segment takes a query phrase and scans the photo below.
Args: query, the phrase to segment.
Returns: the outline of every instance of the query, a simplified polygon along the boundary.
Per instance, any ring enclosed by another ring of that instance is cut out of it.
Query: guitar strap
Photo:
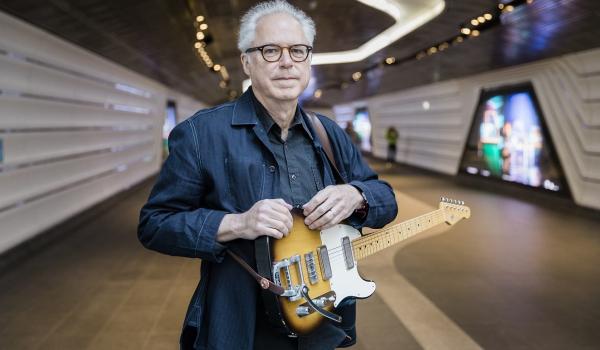
[[[331,167],[337,184],[342,184],[346,183],[342,177],[336,164],[330,140],[326,131],[323,125],[314,112],[310,111],[306,111],[306,115],[307,114],[315,131],[316,132],[326,154],[328,160]]]

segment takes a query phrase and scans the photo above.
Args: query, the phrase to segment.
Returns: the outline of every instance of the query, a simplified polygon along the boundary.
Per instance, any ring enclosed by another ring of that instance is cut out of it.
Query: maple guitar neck
[[[443,209],[439,209],[434,211],[381,230],[364,236],[353,241],[352,242],[355,260],[359,260],[376,253],[386,248],[404,241],[421,232],[445,222],[445,218]]]

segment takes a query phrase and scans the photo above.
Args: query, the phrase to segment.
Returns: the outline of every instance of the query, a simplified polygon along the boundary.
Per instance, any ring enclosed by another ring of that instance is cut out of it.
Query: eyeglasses
[[[255,51],[260,51],[265,61],[270,62],[275,62],[279,61],[283,53],[283,49],[287,49],[291,59],[295,62],[303,62],[308,58],[309,54],[313,48],[310,46],[301,44],[293,45],[288,47],[284,47],[277,45],[271,44],[267,44],[262,46],[250,48],[244,52],[249,53]]]

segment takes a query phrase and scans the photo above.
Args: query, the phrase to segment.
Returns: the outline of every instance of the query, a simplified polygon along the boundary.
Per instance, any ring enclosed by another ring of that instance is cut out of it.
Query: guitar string
[[[442,222],[443,217],[437,213],[428,213],[416,219],[429,219],[427,223],[423,224],[422,229],[418,229],[419,223],[415,226],[416,220],[411,225],[406,224],[391,228],[385,231],[381,231],[376,234],[366,236],[357,240],[352,241],[353,255],[363,258],[371,255],[394,244],[401,242],[424,230],[428,229]],[[344,257],[343,247],[334,247],[329,255],[331,261],[339,257]],[[415,227],[415,230],[411,232],[410,226]],[[375,242],[375,249],[369,246],[373,244]],[[381,246],[380,239],[384,246]],[[387,244],[384,242],[387,240]],[[359,250],[357,251],[357,246]]]
[[[361,237],[356,240],[352,241],[352,243],[359,241],[363,243],[366,243],[370,241],[374,240],[390,233],[391,232],[396,231],[400,228],[405,228],[410,225],[414,226],[415,223],[413,221],[423,221],[422,219],[429,217],[434,218],[434,219],[440,216],[435,210],[434,212],[428,213],[418,217],[410,220],[411,222],[406,222],[398,224],[386,229],[384,229],[375,233],[369,234]],[[343,246],[336,246],[329,251],[334,252],[338,248],[343,248]]]
[[[376,233],[370,234],[357,239],[357,240],[350,242],[354,243],[358,241],[362,244],[360,245],[365,245],[379,239],[381,239],[388,235],[399,232],[402,236],[402,231],[410,231],[410,229],[406,227],[410,225],[414,226],[416,224],[412,221],[417,221],[420,219],[424,219],[430,216],[430,220],[438,218],[441,216],[438,209],[436,211],[429,213],[425,214],[414,219],[409,220],[412,222],[401,223],[392,227],[380,231]],[[333,254],[343,252],[343,245],[337,246],[329,250],[329,255],[332,256]]]
[[[361,246],[367,247],[367,245],[372,243],[377,240],[385,240],[389,238],[389,241],[394,240],[394,234],[398,235],[399,232],[401,240],[393,243],[398,243],[413,236],[415,234],[422,231],[417,230],[411,231],[405,226],[409,226],[409,223],[399,224],[399,225],[379,232],[375,234],[364,236],[363,237],[351,242],[352,243],[359,241]],[[330,250],[328,255],[330,260],[340,257],[344,257],[343,246],[336,246]],[[418,219],[430,217],[429,223],[431,223],[431,219],[438,219],[442,216],[440,210],[426,214],[411,220],[416,222]],[[425,224],[423,230],[430,228]],[[375,252],[367,252],[367,256]],[[356,251],[352,253],[356,256]],[[414,227],[415,223],[410,224]],[[433,225],[433,226],[437,225],[439,222]],[[356,248],[353,243],[353,248]],[[388,247],[384,247],[383,249]]]

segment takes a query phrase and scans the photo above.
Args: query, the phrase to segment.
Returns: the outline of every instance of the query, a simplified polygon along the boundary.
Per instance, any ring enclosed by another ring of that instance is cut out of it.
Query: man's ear
[[[249,62],[249,58],[247,54],[242,53],[240,57],[243,69],[245,74],[249,76],[250,76]]]

